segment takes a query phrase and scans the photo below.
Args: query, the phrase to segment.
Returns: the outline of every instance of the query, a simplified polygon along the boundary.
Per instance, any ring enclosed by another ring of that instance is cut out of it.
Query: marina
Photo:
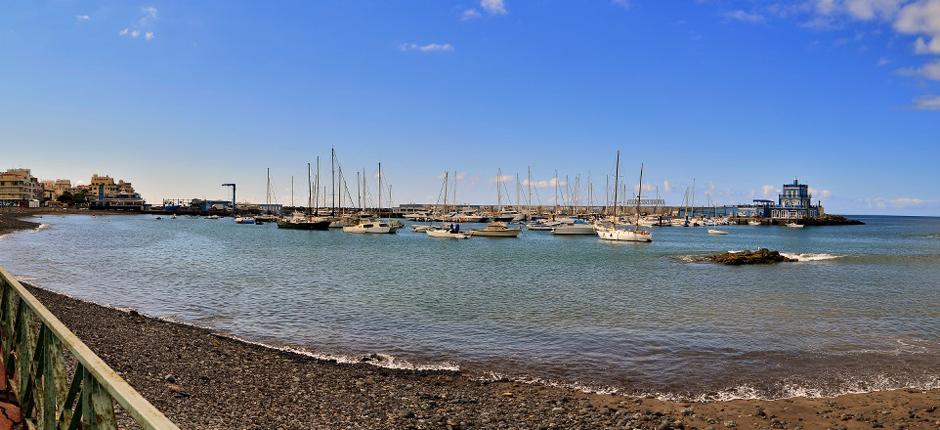
[[[929,388],[936,386],[938,310],[930,304],[940,301],[932,280],[940,276],[936,250],[940,227],[936,218],[862,217],[866,225],[791,229],[728,225],[729,236],[710,236],[705,229],[665,228],[656,230],[657,240],[646,244],[607,242],[596,236],[560,236],[522,231],[515,240],[433,240],[406,227],[394,235],[354,235],[337,231],[286,232],[272,224],[252,226],[187,217],[155,223],[150,215],[102,216],[45,216],[41,220],[50,226],[38,232],[10,235],[0,242],[0,257],[13,272],[38,285],[76,297],[208,327],[246,339],[357,360],[370,354],[385,354],[405,366],[461,370],[480,376],[494,374],[630,393],[652,393],[663,398],[776,398],[810,394],[830,396],[858,389]],[[726,268],[696,261],[699,255],[760,247],[775,249],[799,262],[764,268]],[[393,270],[371,271],[356,262],[380,263]],[[107,248],[87,247],[107,237]],[[269,267],[260,278],[254,267]],[[905,320],[890,316],[903,311]],[[484,228],[485,223],[460,228]]]

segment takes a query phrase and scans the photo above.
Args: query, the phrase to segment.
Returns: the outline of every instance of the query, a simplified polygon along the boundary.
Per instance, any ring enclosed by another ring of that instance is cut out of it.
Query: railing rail
[[[19,404],[23,420],[28,428],[45,430],[72,429],[117,429],[114,406],[115,402],[145,430],[178,430],[177,426],[145,399],[90,349],[7,271],[0,267],[0,358],[6,372],[7,385],[13,392]],[[63,348],[77,361],[71,381],[67,381],[66,363]]]

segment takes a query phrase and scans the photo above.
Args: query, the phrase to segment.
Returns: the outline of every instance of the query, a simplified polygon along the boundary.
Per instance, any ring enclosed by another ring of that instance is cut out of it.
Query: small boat
[[[312,219],[301,213],[294,213],[291,218],[278,221],[277,224],[278,228],[298,230],[329,230],[330,221],[326,220]]]
[[[155,220],[162,220],[163,218],[159,216],[155,217]]]
[[[170,219],[177,219],[177,215],[176,214],[172,214],[174,215],[171,215]]]
[[[272,214],[261,214],[263,215],[258,215],[254,217],[256,221],[269,222],[277,222],[281,219],[277,216]]]
[[[423,233],[435,228],[435,227],[429,225],[419,224],[414,224],[410,228],[412,232],[419,233]]]
[[[521,232],[521,228],[509,228],[505,222],[491,222],[481,229],[470,229],[469,235],[472,236],[486,237],[503,238],[517,238]]]
[[[206,219],[213,220],[217,220],[221,218],[220,216],[216,215],[210,215],[206,217]]]
[[[798,224],[794,222],[789,223],[785,224],[786,227],[791,228],[802,228],[806,227],[802,224]]]
[[[465,233],[459,231],[459,230],[443,228],[433,228],[425,231],[425,233],[430,237],[434,238],[457,239],[467,239],[470,237]]]
[[[561,221],[549,220],[542,220],[535,222],[531,222],[525,225],[530,231],[551,231],[555,228],[563,224]]]
[[[343,232],[361,234],[388,234],[395,233],[396,230],[387,222],[380,220],[361,220],[356,224],[342,227]]]
[[[726,235],[729,233],[728,232],[724,230],[714,229],[708,229],[707,232],[708,234],[713,235]]]
[[[748,225],[753,226],[760,226],[762,223],[760,221],[754,220],[750,220],[749,222],[748,220]]]
[[[552,229],[552,233],[556,235],[595,235],[595,226],[581,219],[571,219]]]
[[[252,225],[255,224],[255,219],[252,217],[236,217],[235,219],[235,223],[238,224],[248,224]]]

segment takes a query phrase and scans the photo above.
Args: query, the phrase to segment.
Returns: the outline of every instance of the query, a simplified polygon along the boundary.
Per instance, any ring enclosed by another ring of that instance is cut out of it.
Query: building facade
[[[144,210],[146,203],[134,189],[131,183],[120,180],[116,183],[111,176],[94,174],[87,188],[87,196],[89,207],[95,209],[136,210]]]
[[[19,206],[26,207],[38,205],[43,197],[43,189],[41,184],[37,178],[32,175],[30,169],[10,169],[0,173],[0,206]]]
[[[807,184],[800,184],[798,180],[794,179],[792,183],[783,185],[782,191],[778,196],[778,204],[770,209],[770,218],[775,220],[790,221],[809,219],[815,219],[819,217],[821,213],[821,203],[814,206],[812,203],[812,198]]]

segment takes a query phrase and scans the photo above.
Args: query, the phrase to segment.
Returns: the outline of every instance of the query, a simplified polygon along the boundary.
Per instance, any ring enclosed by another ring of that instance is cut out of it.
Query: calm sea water
[[[503,376],[630,393],[689,398],[820,396],[906,387],[940,388],[940,218],[861,217],[867,226],[796,228],[732,226],[728,236],[709,236],[703,228],[664,228],[655,230],[653,244],[609,244],[592,237],[558,237],[542,232],[527,232],[518,240],[476,238],[465,241],[436,240],[404,230],[389,237],[281,230],[274,225],[235,225],[229,220],[182,219],[155,221],[152,216],[45,216],[47,228],[0,238],[0,264],[27,281],[80,298],[208,327],[245,339],[351,359],[375,353],[390,365],[457,367],[478,377]],[[728,267],[688,261],[690,255],[762,247],[803,255],[804,262],[761,267]]]

